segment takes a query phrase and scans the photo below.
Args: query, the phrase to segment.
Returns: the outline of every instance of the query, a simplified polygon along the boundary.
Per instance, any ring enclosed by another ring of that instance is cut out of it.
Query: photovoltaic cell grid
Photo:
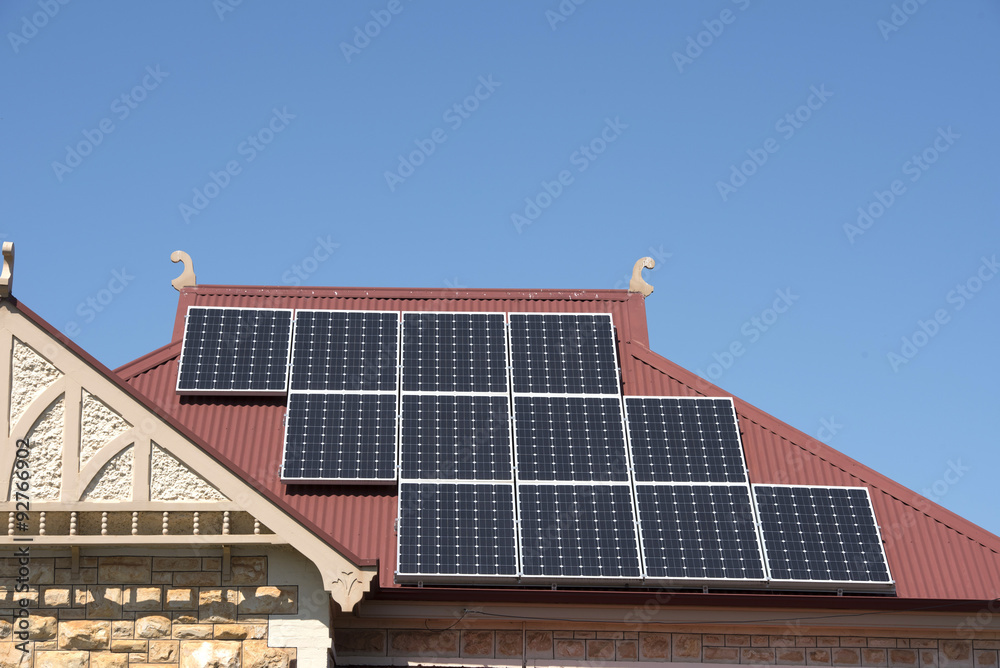
[[[892,583],[869,497],[866,488],[807,487],[754,485],[754,491],[761,523],[764,544],[772,579],[783,580]]]
[[[743,458],[740,437],[732,400],[728,398],[682,398],[624,397],[635,478],[636,482],[747,482],[747,474]]]
[[[402,399],[401,465],[400,477],[404,479],[446,479],[513,480],[508,398],[504,396],[442,395],[404,395]]]
[[[398,334],[399,313],[393,312],[364,311],[298,310],[295,319],[295,336],[292,356],[291,391],[393,391],[397,390]]]
[[[396,396],[392,394],[303,393],[291,393],[288,400],[284,454],[281,478],[291,480],[313,481],[328,480],[395,480],[396,426]]]
[[[178,374],[177,391],[196,393],[223,392],[279,393],[287,391],[287,373],[292,321],[292,310],[196,307],[192,306],[187,311],[183,345]]]
[[[510,342],[513,392],[537,394],[595,394],[618,395],[620,390],[614,331],[610,314],[513,314],[509,316]]]
[[[401,482],[399,496],[399,554],[398,575],[448,575],[513,576],[517,574],[517,555],[514,514],[513,484],[417,483]]]
[[[403,313],[402,360],[403,392],[423,391],[473,393],[507,393],[507,366],[505,317],[503,313],[413,313]]]
[[[547,480],[592,482],[599,481],[629,481],[626,446],[619,398],[605,397],[570,397],[514,396],[515,441],[517,452],[518,480],[530,481]]]
[[[636,494],[647,576],[651,578],[733,579],[760,580],[766,576],[758,541],[749,488],[745,485],[636,485]]]
[[[641,573],[638,543],[635,531],[630,487],[626,485],[541,485],[519,484],[518,488],[520,519],[522,567],[525,576],[606,578],[637,578]]]

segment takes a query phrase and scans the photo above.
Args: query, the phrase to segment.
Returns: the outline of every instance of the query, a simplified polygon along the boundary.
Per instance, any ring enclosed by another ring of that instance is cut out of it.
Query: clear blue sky
[[[653,255],[658,267],[646,276],[657,291],[646,301],[653,350],[991,530],[1000,533],[997,508],[1000,284],[993,258],[1000,256],[1000,4],[986,0],[779,2],[715,0],[700,3],[560,1],[471,3],[389,2],[96,3],[12,0],[0,4],[0,88],[2,236],[17,243],[15,295],[112,368],[168,342],[176,307],[171,250],[189,251],[201,283],[493,288],[622,288],[637,257]]]

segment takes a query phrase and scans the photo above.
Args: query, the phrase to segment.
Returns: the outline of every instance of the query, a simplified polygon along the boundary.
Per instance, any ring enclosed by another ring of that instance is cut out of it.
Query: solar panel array
[[[180,392],[194,394],[233,392],[264,394],[283,393],[287,391],[288,360],[292,329],[292,309],[255,309],[190,306],[186,314],[184,335],[176,390]]]
[[[176,388],[183,393],[289,393],[281,477],[288,484],[312,482],[399,483],[397,581],[404,582],[644,583],[657,586],[783,586],[788,588],[886,590],[893,585],[867,488],[750,485],[733,399],[700,397],[622,397],[614,327],[610,314],[446,313],[190,307]]]
[[[281,479],[292,482],[395,482],[397,474],[399,312],[312,310],[296,311],[291,360],[291,375],[285,431]]]

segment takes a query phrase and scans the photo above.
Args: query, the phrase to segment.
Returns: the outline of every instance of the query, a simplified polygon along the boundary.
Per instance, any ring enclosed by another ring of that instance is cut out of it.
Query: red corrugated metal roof
[[[184,313],[189,305],[437,311],[612,312],[619,339],[624,393],[628,395],[679,396],[730,396],[726,392],[649,350],[643,299],[623,291],[504,291],[308,288],[253,288],[230,286],[200,286],[182,290],[173,343],[117,370],[128,383],[155,402],[263,488],[330,540],[362,558],[379,560],[381,588],[394,590],[396,493],[394,487],[285,486],[279,481],[284,405],[283,399],[180,397],[174,392]],[[743,401],[735,399],[752,482],[868,486],[882,531],[899,598],[982,601],[1000,596],[1000,538],[971,523]]]

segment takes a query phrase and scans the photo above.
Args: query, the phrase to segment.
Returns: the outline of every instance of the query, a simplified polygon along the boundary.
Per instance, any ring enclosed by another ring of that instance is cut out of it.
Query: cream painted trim
[[[139,402],[128,392],[109,380],[60,342],[18,312],[11,303],[0,302],[0,330],[6,338],[8,333],[38,351],[44,351],[45,358],[65,376],[54,384],[64,388],[71,377],[74,386],[81,385],[118,413],[132,428],[138,442],[155,441],[200,475],[240,508],[254,516],[314,563],[320,572],[325,588],[344,611],[350,611],[370,588],[377,571],[376,567],[358,567],[294,519],[233,472],[210,456]],[[125,504],[94,502],[90,507],[97,512]],[[11,452],[14,441],[8,435],[0,452]],[[9,489],[9,474],[0,475],[0,489]],[[214,506],[214,502],[199,504],[199,510]],[[9,403],[10,393],[2,400]],[[4,465],[3,471],[11,471],[10,467]]]
[[[12,362],[13,356],[13,336],[5,330],[0,330],[0,397],[7,397],[7,402],[11,396],[12,378],[13,366]],[[7,434],[10,430],[11,406],[8,402],[5,418],[7,425]],[[4,460],[0,458],[0,466]],[[7,498],[5,494],[3,498]]]
[[[151,439],[136,439],[133,454],[133,483],[132,500],[158,504],[161,502],[150,502],[151,452],[152,448]],[[222,502],[214,501],[210,505],[218,504]],[[233,505],[227,503],[223,505]]]
[[[200,545],[283,545],[290,544],[284,538],[275,534],[265,534],[255,535],[251,534],[223,535],[219,534],[201,535],[158,535],[123,535],[31,536],[29,541],[23,538],[17,540],[6,535],[0,536],[0,547],[7,545],[14,546],[61,546],[66,545],[109,546],[113,544],[117,547],[152,545],[172,546],[177,545],[189,546]]]
[[[154,501],[78,501],[72,502],[40,501],[31,503],[32,510],[40,510],[48,512],[134,512],[178,512],[193,511],[206,512],[241,511],[245,509],[235,503],[224,501],[194,501],[176,502]],[[0,512],[15,510],[15,502],[0,502]]]
[[[76,491],[79,483],[81,431],[82,419],[82,385],[73,379],[67,377],[65,387],[62,462],[62,477],[60,489],[60,500],[65,502],[78,500],[82,492]]]

